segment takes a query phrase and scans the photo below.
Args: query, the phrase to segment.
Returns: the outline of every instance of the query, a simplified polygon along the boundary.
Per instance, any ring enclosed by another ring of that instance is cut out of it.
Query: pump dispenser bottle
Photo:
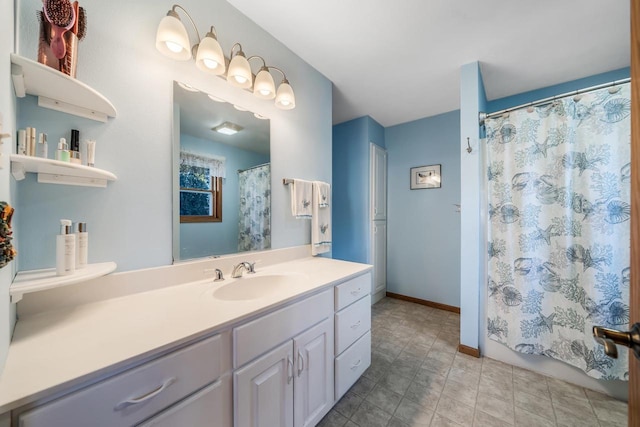
[[[60,139],[56,153],[56,160],[66,162],[70,162],[70,153],[68,147],[68,145],[65,138],[60,138]]]
[[[76,247],[76,239],[72,229],[72,221],[65,219],[60,220],[61,226],[60,235],[56,236],[56,272],[58,276],[71,275],[75,270],[76,255],[75,251]]]
[[[80,269],[85,268],[88,262],[88,238],[87,225],[83,222],[79,222],[78,227],[76,243],[76,269]]]

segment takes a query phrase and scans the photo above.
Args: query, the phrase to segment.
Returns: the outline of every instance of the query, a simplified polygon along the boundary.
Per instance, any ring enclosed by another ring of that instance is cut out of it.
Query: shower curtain
[[[602,347],[594,342],[591,331],[593,324],[626,330],[629,321],[630,209],[630,84],[626,84],[561,99],[541,106],[524,108],[486,121],[488,204],[488,337],[522,353],[548,356],[578,367],[593,377],[603,379],[628,379],[627,351],[622,351],[618,360],[606,357]]]
[[[239,218],[238,251],[246,251],[268,249],[271,245],[270,212],[271,183],[270,164],[266,164],[254,168],[239,172]]]

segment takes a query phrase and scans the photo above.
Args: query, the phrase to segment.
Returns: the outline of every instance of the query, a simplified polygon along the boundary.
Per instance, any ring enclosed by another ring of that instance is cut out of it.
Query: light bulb
[[[237,82],[241,84],[245,83],[248,79],[243,76],[238,75],[234,76],[234,77]]]
[[[215,69],[217,66],[218,68],[218,62],[210,59],[204,59],[203,62],[205,66],[209,69]]]
[[[168,49],[173,52],[176,53],[178,53],[182,51],[184,49],[179,44],[171,41],[166,41],[165,43]]]

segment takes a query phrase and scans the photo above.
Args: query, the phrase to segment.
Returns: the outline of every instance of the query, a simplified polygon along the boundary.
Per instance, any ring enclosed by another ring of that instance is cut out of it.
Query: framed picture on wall
[[[441,188],[441,164],[433,165],[414,167],[410,169],[410,190],[419,189],[426,189]]]

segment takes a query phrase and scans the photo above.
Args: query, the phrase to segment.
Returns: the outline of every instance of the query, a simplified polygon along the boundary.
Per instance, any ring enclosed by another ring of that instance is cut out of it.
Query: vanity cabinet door
[[[333,352],[334,343],[333,323],[330,318],[294,338],[295,369],[294,413],[295,427],[315,426],[330,409],[333,404],[333,387],[334,371]]]
[[[247,365],[234,373],[234,409],[235,427],[293,427],[293,401],[295,369],[294,362],[293,341],[289,341]]]

